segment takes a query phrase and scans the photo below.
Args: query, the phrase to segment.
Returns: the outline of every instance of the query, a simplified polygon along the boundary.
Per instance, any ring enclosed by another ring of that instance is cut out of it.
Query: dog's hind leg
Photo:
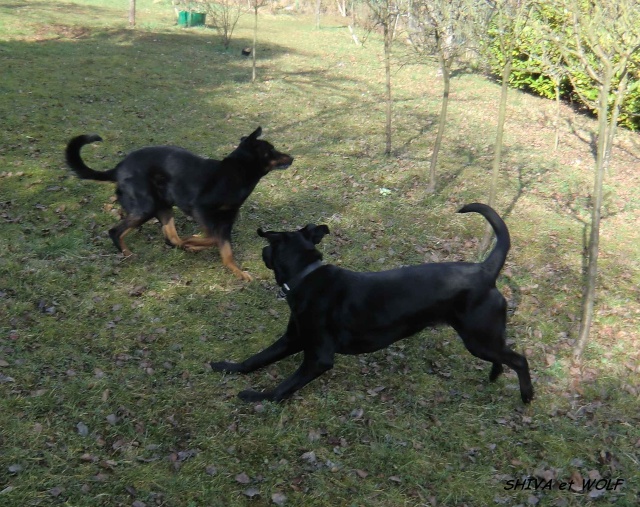
[[[479,358],[493,363],[489,379],[494,382],[502,372],[504,363],[518,374],[521,397],[524,403],[529,403],[533,398],[533,390],[528,363],[526,358],[510,349],[506,344],[506,302],[503,296],[495,290],[488,293],[487,297],[473,310],[469,311],[461,321],[457,322],[454,326],[470,353]]]
[[[130,251],[124,242],[124,237],[132,230],[140,226],[155,216],[156,216],[156,202],[150,190],[145,186],[147,182],[136,180],[135,178],[118,184],[116,191],[116,195],[119,202],[126,214],[125,218],[113,228],[109,230],[109,234],[115,246],[126,256],[132,255]]]
[[[534,396],[534,392],[531,380],[529,367],[526,357],[513,351],[509,347],[505,346],[501,352],[501,362],[513,369],[518,375],[521,397],[524,403],[530,403]]]
[[[109,230],[109,236],[118,250],[125,256],[129,256],[133,253],[128,248],[124,242],[124,237],[132,230],[140,226],[150,219],[152,217],[144,216],[142,217],[129,215],[113,228]]]
[[[156,216],[162,225],[162,230],[166,243],[174,246],[179,247],[183,244],[183,240],[179,236],[175,227],[175,223],[171,209],[162,209],[157,211]]]
[[[514,370],[518,376],[521,397],[524,403],[530,403],[533,398],[534,393],[527,359],[522,355],[515,352],[506,345],[504,338],[504,331],[500,331],[489,333],[485,330],[472,330],[458,329],[458,332],[467,348],[471,354],[479,358],[490,362],[493,364],[490,375],[490,380],[493,381],[503,372],[503,364],[505,364]]]
[[[504,371],[502,363],[493,363],[492,368],[490,374],[490,381],[495,381],[503,372]]]
[[[505,343],[500,350],[483,350],[479,354],[468,349],[477,357],[493,362],[493,365],[490,376],[490,380],[495,380],[500,373],[496,373],[496,365],[501,373],[503,363],[511,368],[517,373],[522,401],[526,404],[531,402],[534,396],[534,392],[532,384],[528,362],[525,356],[517,353],[511,349]]]

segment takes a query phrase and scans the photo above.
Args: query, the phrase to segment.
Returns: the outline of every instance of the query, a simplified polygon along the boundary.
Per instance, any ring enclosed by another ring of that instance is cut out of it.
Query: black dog
[[[247,390],[238,395],[245,401],[269,400],[278,401],[287,397],[334,366],[334,354],[358,354],[382,349],[429,326],[444,323],[451,325],[459,334],[468,350],[477,357],[493,363],[489,379],[494,380],[503,372],[503,362],[518,373],[522,402],[529,403],[534,396],[527,359],[510,349],[505,343],[506,301],[494,284],[511,245],[507,226],[494,210],[484,204],[469,204],[458,212],[478,212],[488,220],[496,233],[497,244],[483,263],[454,262],[425,264],[386,271],[360,273],[321,263],[322,255],[315,247],[329,231],[326,225],[309,225],[295,232],[274,232],[258,230],[258,234],[269,241],[262,254],[266,266],[274,271],[277,283],[282,287],[292,313],[285,334],[268,348],[240,363],[224,362],[211,363],[213,370],[247,373],[301,351],[304,355],[302,366],[273,390],[262,392]]]
[[[66,149],[66,162],[79,178],[117,182],[116,195],[127,216],[108,233],[117,248],[126,256],[131,254],[124,241],[125,234],[156,216],[161,223],[166,242],[191,251],[197,251],[217,245],[224,265],[240,278],[250,281],[251,276],[239,268],[234,261],[230,244],[232,227],[240,207],[251,193],[261,178],[274,169],[285,169],[293,163],[293,157],[277,151],[269,142],[257,139],[263,130],[259,126],[250,136],[241,139],[239,146],[221,161],[200,157],[184,149],[171,146],[146,147],[132,152],[113,169],[101,172],[87,167],[79,154],[83,145],[102,140],[99,135],[85,135],[76,137],[69,142]],[[193,236],[183,239],[177,234],[173,217],[173,205],[196,220],[204,232],[204,237]]]

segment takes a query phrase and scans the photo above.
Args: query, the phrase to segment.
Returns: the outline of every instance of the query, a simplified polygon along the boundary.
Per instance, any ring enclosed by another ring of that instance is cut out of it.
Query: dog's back
[[[302,301],[306,310],[298,314],[299,318],[317,323],[322,322],[326,327],[345,329],[354,337],[349,343],[338,347],[337,353],[355,354],[377,350],[428,327],[446,323],[455,327],[457,317],[465,312],[467,308],[484,299],[502,297],[495,285],[495,280],[480,263],[453,262],[410,266],[379,272],[356,272],[331,265],[323,266],[305,280],[304,299],[291,298],[292,311],[296,311],[297,301]],[[323,305],[321,301],[342,303]],[[305,304],[310,299],[316,301],[314,305]]]
[[[344,302],[326,309],[317,304],[309,306],[309,311],[314,313],[310,320],[328,319],[362,337],[362,341],[355,340],[341,353],[357,353],[379,349],[429,326],[446,323],[456,328],[458,318],[471,308],[491,300],[494,308],[507,308],[504,298],[496,288],[496,281],[510,248],[510,237],[508,229],[501,217],[489,206],[474,202],[461,208],[459,213],[476,212],[482,214],[492,226],[496,235],[496,244],[486,259],[481,263],[458,262],[432,263],[404,267],[380,272],[356,272],[334,266],[324,266],[308,277],[305,286],[305,297],[315,292],[319,299]],[[290,304],[296,305],[296,298],[289,298]]]

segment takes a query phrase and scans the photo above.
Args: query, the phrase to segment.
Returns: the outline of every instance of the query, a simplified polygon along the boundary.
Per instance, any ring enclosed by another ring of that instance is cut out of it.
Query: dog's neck
[[[298,273],[286,282],[281,285],[281,292],[285,297],[293,290],[311,273],[323,265],[321,260],[317,260],[306,266],[303,270]]]

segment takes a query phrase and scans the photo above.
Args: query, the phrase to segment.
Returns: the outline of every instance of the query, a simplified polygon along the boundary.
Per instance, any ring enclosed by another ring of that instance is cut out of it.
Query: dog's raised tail
[[[510,235],[507,226],[497,212],[487,205],[479,203],[472,203],[462,207],[458,212],[461,213],[475,212],[483,215],[492,227],[496,236],[496,244],[490,254],[483,262],[484,266],[497,278],[497,277],[505,262],[510,246]]]
[[[91,135],[83,135],[75,137],[69,141],[66,148],[65,155],[67,164],[76,174],[80,179],[89,179],[101,181],[116,181],[115,174],[115,169],[104,171],[97,171],[88,167],[81,158],[80,151],[83,146],[94,142],[103,141],[99,135],[93,134]]]

